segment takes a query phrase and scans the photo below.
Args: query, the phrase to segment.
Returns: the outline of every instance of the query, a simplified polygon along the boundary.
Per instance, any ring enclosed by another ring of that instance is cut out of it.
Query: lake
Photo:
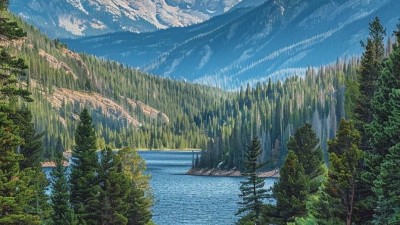
[[[192,161],[192,152],[153,151],[141,151],[140,154],[145,160],[147,164],[147,171],[151,176],[151,184],[155,200],[155,204],[153,208],[153,220],[157,225],[232,225],[239,219],[234,215],[237,211],[240,191],[240,182],[244,178],[236,177],[225,177],[193,176],[185,175],[186,171],[190,169]],[[266,179],[266,189],[273,185],[275,179]]]

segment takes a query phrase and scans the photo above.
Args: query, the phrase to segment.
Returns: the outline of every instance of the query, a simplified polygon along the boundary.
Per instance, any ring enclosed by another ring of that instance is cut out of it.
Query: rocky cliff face
[[[181,27],[202,22],[227,11],[242,0],[142,0],[138,1],[134,0],[59,0],[55,1],[41,0],[24,1],[18,0],[10,0],[10,10],[16,14],[21,16],[31,23],[38,27],[51,37],[65,37],[88,36],[105,33],[120,31],[145,32],[172,27]]]

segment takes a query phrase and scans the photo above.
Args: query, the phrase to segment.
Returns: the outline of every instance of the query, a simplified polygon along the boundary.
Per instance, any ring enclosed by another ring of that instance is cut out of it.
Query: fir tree
[[[59,137],[57,138],[56,149],[56,154],[63,154],[64,150],[64,147],[62,142],[61,137]]]
[[[316,192],[320,186],[320,182],[316,178],[322,175],[323,171],[322,167],[323,167],[322,151],[319,145],[319,141],[317,137],[310,124],[306,123],[303,127],[297,129],[293,137],[291,137],[288,143],[288,150],[292,150],[297,156],[300,163],[304,169],[304,172],[310,181],[310,192]]]
[[[85,108],[80,115],[80,122],[76,130],[75,137],[76,146],[73,151],[72,155],[71,176],[70,180],[71,186],[71,202],[79,224],[97,224],[100,206],[99,199],[100,189],[98,181],[98,159],[96,151],[96,139],[92,119]]]
[[[65,160],[62,155],[63,154],[58,153],[55,160],[56,166],[53,170],[51,174],[51,184],[52,190],[51,199],[51,203],[53,211],[51,216],[53,224],[58,225],[62,224],[69,225],[76,225],[76,219],[74,215],[70,201],[70,194],[68,186],[68,181],[66,176],[66,172],[64,168],[63,161]]]
[[[372,107],[371,102],[374,92],[375,88],[375,84],[378,78],[381,69],[381,65],[384,55],[384,46],[383,41],[385,34],[385,30],[381,24],[379,19],[377,16],[369,25],[369,36],[366,43],[362,42],[361,43],[364,48],[364,52],[361,58],[361,68],[359,74],[359,83],[360,95],[355,109],[356,113],[357,120],[364,124],[369,124],[372,120]]]
[[[361,134],[361,143],[360,147],[366,154],[366,164],[373,163],[375,157],[373,152],[371,152],[372,147],[370,141],[370,133],[366,132],[366,128],[373,120],[374,107],[376,107],[376,101],[373,100],[374,93],[376,89],[378,77],[379,77],[382,69],[382,63],[384,55],[384,46],[383,41],[385,34],[385,30],[381,24],[379,19],[377,16],[369,25],[369,36],[366,43],[361,42],[364,48],[364,52],[361,58],[361,65],[358,78],[359,86],[359,95],[355,107],[356,122],[357,128]],[[364,224],[371,221],[373,213],[373,195],[372,191],[373,182],[377,173],[368,168],[362,175],[360,172],[361,178],[358,185],[356,206],[357,221]],[[385,104],[381,102],[379,104]]]
[[[112,152],[111,148],[107,147],[106,149],[101,151],[100,166],[100,186],[102,190],[100,195],[101,211],[101,224],[107,225],[110,224],[127,224],[128,222],[127,213],[129,208],[129,204],[127,200],[130,191],[129,180],[127,176],[125,176],[120,159]]]
[[[21,99],[27,102],[32,101],[29,91],[17,86],[18,79],[24,75],[24,71],[27,67],[22,59],[18,59],[13,57],[0,46],[0,144],[0,224],[40,224],[40,218],[36,211],[32,210],[31,203],[36,199],[37,189],[35,181],[34,172],[32,168],[25,168],[20,165],[24,159],[24,156],[18,152],[18,148],[24,143],[24,137],[21,137],[19,130],[20,126],[14,123],[11,116],[16,113],[16,100]],[[0,32],[5,41],[9,41],[23,37],[26,34],[19,28],[15,22],[11,22],[8,18],[3,17],[3,11],[7,9],[8,1],[0,1]]]
[[[371,142],[374,148],[373,153],[368,165],[371,172],[370,175],[371,179],[376,177],[373,188],[376,198],[376,203],[374,219],[374,224],[398,224],[400,215],[398,209],[400,205],[398,189],[398,175],[397,168],[400,138],[399,134],[400,124],[400,59],[400,23],[396,32],[397,41],[393,48],[393,52],[389,56],[388,60],[384,64],[382,73],[378,80],[377,90],[373,98],[374,108],[374,118],[372,122],[367,128],[371,136]]]
[[[377,197],[377,203],[374,216],[373,223],[376,224],[400,224],[400,166],[400,143],[390,149],[388,154],[385,158],[383,162],[380,167],[380,173],[374,183],[374,192]]]
[[[127,202],[129,203],[129,207],[126,216],[128,219],[128,225],[143,225],[151,223],[151,219],[152,215],[151,211],[151,207],[153,204],[153,200],[152,195],[150,191],[149,176],[144,174],[146,167],[145,161],[141,158],[137,151],[129,148],[124,148],[117,152],[117,156],[123,169],[126,178],[129,182],[130,191],[127,197]]]
[[[262,207],[263,203],[263,199],[267,198],[267,190],[263,189],[264,185],[264,178],[257,177],[256,171],[264,165],[257,162],[262,151],[259,139],[255,137],[248,148],[246,153],[244,165],[245,166],[243,175],[248,179],[246,181],[242,181],[240,189],[242,193],[239,195],[243,200],[239,203],[242,207],[238,210],[237,215],[247,212],[248,213],[247,218],[251,221],[256,224],[260,224],[259,220]]]
[[[356,196],[357,184],[357,179],[359,176],[360,171],[359,166],[363,157],[363,153],[358,146],[360,143],[360,133],[355,129],[354,125],[351,121],[341,120],[338,131],[337,136],[328,143],[330,156],[329,155],[330,162],[329,175],[328,180],[327,191],[331,196],[333,198],[340,200],[341,204],[340,207],[342,211],[339,216],[340,219],[348,225],[352,224],[354,217],[354,208]],[[337,206],[330,205],[333,207],[339,207]]]
[[[294,221],[296,217],[301,217],[307,215],[306,205],[306,201],[309,191],[309,182],[308,178],[305,174],[302,166],[299,162],[297,155],[293,151],[289,151],[288,155],[283,166],[280,171],[280,178],[278,182],[274,185],[273,190],[273,195],[277,201],[276,205],[277,211],[282,219],[284,223],[290,222]]]

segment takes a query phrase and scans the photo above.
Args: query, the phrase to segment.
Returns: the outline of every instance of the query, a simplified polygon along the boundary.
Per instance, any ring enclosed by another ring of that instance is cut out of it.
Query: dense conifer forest
[[[6,11],[8,1],[0,1],[0,180],[0,224],[152,224],[150,208],[153,202],[149,187],[149,177],[144,175],[145,165],[135,149],[175,149],[196,148],[202,150],[193,163],[194,169],[207,168],[233,169],[242,171],[247,180],[242,183],[242,208],[237,212],[243,216],[237,224],[400,224],[399,197],[399,144],[400,116],[399,112],[400,50],[400,24],[395,34],[395,41],[384,45],[385,30],[377,17],[370,25],[370,35],[362,45],[365,51],[361,59],[339,60],[334,64],[318,68],[309,68],[304,76],[293,76],[284,80],[271,80],[230,92],[210,87],[150,75],[114,62],[72,52],[57,40],[51,40]],[[279,169],[280,179],[269,192],[263,188],[263,182],[256,172]],[[49,197],[44,193],[48,183],[43,173],[40,162],[51,159],[57,162],[50,181],[52,192]],[[62,154],[64,150],[72,150],[71,174],[66,176]],[[265,198],[274,198],[277,204],[263,204]]]
[[[345,107],[347,114],[339,123],[335,136],[328,141],[328,161],[324,162],[321,156],[323,152],[318,144],[325,141],[317,138],[318,130],[307,124],[297,130],[289,140],[287,146],[289,151],[280,170],[280,178],[269,191],[269,197],[258,194],[268,191],[254,181],[254,176],[247,176],[245,184],[254,184],[253,192],[243,196],[243,201],[247,203],[250,198],[254,202],[260,202],[267,197],[275,199],[275,204],[265,204],[261,207],[254,208],[255,204],[247,204],[245,210],[250,211],[239,220],[237,224],[323,224],[327,225],[342,224],[400,224],[399,197],[399,150],[399,112],[400,48],[400,24],[394,34],[396,40],[394,44],[389,43],[386,51],[383,42],[386,32],[380,23],[379,17],[370,22],[370,34],[366,41],[361,43],[365,50],[356,71],[356,76],[346,82],[347,89],[344,94],[346,101]],[[249,163],[255,159],[249,159],[249,153],[259,151],[254,145],[255,137],[247,152],[245,152],[245,171],[249,170]],[[259,171],[253,165],[253,173]]]

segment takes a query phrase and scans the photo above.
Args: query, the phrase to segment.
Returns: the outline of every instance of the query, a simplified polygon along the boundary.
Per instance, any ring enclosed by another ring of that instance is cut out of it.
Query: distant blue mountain
[[[268,79],[269,76],[276,79],[295,74],[299,74],[306,68],[310,66],[316,67],[334,62],[339,58],[348,58],[359,55],[362,50],[359,42],[368,36],[368,23],[378,15],[390,36],[400,18],[400,0],[269,0],[260,6],[248,5],[243,1],[227,13],[213,18],[203,23],[183,28],[174,28],[148,33],[139,34],[129,33],[115,33],[99,36],[65,40],[69,47],[77,51],[85,52],[121,62],[154,74],[229,88],[248,82]]]
[[[106,0],[20,0],[10,0],[10,11],[22,17],[29,23],[35,26],[52,38],[59,38],[74,37],[96,35],[113,32],[128,31],[140,33],[143,32],[148,32],[171,27],[181,27],[199,23],[221,14],[229,10],[242,0],[114,0],[110,1]]]

